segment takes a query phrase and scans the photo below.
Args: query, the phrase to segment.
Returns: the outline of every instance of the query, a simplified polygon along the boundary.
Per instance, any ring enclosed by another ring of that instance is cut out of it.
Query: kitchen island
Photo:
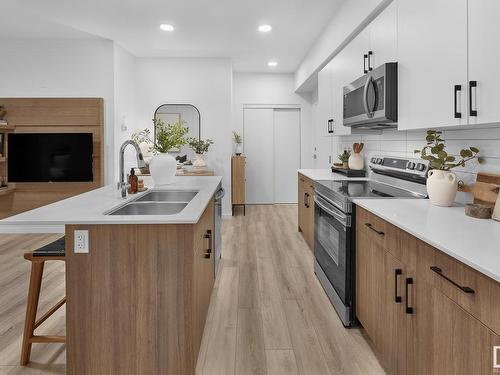
[[[148,192],[121,199],[111,185],[3,220],[1,225],[64,225],[66,238],[66,294],[67,374],[194,374],[214,279],[213,235],[214,231],[214,194],[221,181],[221,177],[178,177],[164,190],[173,191],[198,192],[180,212],[169,215],[109,215],[118,208],[143,198]],[[89,232],[86,246],[80,247],[74,242],[76,230]]]

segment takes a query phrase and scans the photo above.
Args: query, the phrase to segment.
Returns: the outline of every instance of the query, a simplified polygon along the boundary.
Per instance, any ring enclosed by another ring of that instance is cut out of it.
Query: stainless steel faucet
[[[124,163],[124,153],[127,146],[131,145],[135,148],[138,166],[138,168],[142,168],[146,166],[144,162],[142,153],[138,144],[131,140],[126,140],[122,145],[120,149],[119,160],[119,166],[120,180],[117,186],[121,193],[122,198],[125,198],[127,195],[127,191],[128,183],[125,178]]]

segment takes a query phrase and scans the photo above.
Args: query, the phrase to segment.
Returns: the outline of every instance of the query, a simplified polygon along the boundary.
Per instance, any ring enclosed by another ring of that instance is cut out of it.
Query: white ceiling
[[[86,33],[114,40],[137,56],[216,57],[231,57],[235,71],[264,71],[293,72],[332,17],[342,0],[83,0],[3,0],[0,22],[6,26],[0,26],[0,37],[67,37],[71,34],[81,38]],[[263,23],[271,24],[274,29],[265,35],[257,31],[257,26]],[[160,23],[168,23],[175,26],[175,31],[170,33],[159,30]],[[266,64],[271,58],[280,62],[277,68],[270,69]],[[8,15],[3,11],[10,6]],[[31,16],[23,19],[26,12]]]

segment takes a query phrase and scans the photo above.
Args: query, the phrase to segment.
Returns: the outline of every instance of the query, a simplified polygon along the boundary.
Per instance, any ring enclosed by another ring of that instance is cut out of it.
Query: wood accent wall
[[[0,196],[0,219],[49,204],[103,186],[104,182],[104,102],[102,98],[0,98],[0,105],[4,105],[7,112],[6,118],[10,126],[14,126],[12,133],[92,133],[94,145],[93,162],[93,172],[94,180],[93,182],[15,183],[16,191],[10,195]]]

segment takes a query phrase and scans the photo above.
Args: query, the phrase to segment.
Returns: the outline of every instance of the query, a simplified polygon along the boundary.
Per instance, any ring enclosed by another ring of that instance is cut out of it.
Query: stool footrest
[[[41,335],[42,336],[33,336],[27,340],[31,343],[65,343],[66,341],[66,337],[64,336],[57,336],[49,335],[45,336]]]

